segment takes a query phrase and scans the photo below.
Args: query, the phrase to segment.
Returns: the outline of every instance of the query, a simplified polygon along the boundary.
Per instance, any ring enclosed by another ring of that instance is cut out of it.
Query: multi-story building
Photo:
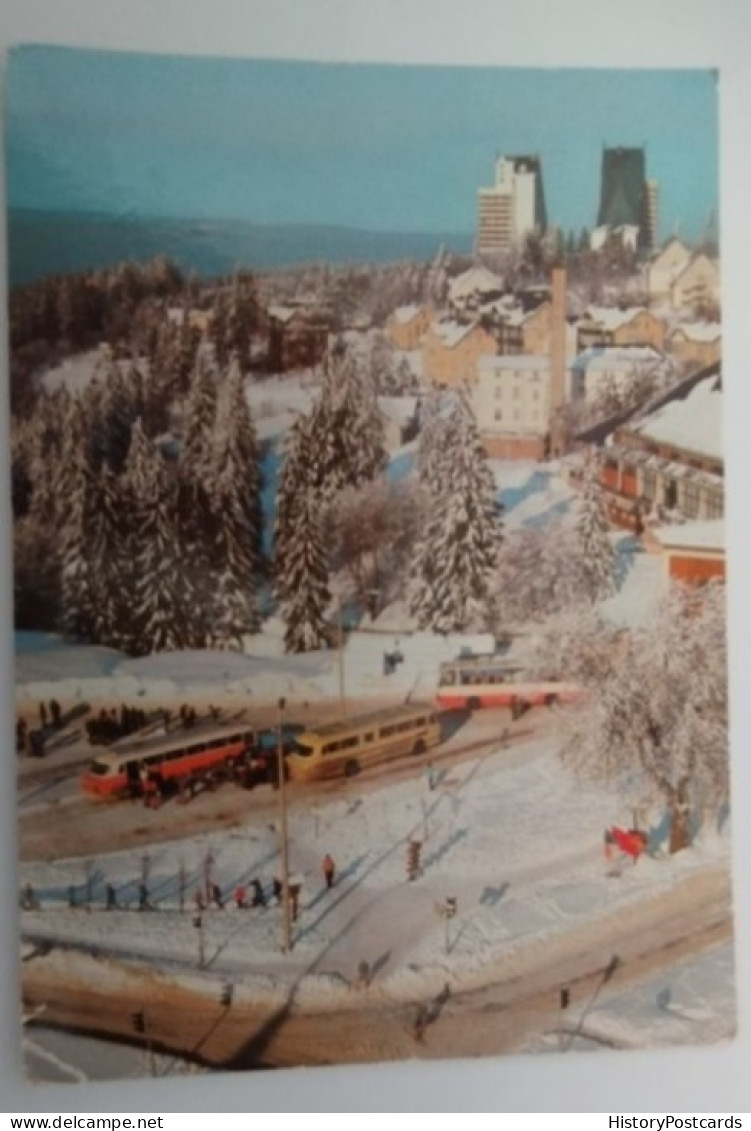
[[[645,174],[646,168],[645,154],[643,148],[605,147],[602,156],[600,199],[596,228],[593,233],[593,247],[601,246],[609,233],[619,233],[625,244],[640,248],[649,248],[654,246],[657,228],[658,189],[655,182],[647,182]]]
[[[477,380],[470,393],[470,400],[485,448],[492,457],[500,458],[543,459],[547,453],[551,406],[551,360],[549,356],[529,355],[482,357],[477,365]]]
[[[424,377],[438,386],[447,387],[456,387],[473,384],[476,379],[476,369],[479,359],[484,356],[497,354],[498,348],[495,336],[478,323],[463,324],[453,321],[439,321],[431,324],[424,339],[422,349],[422,369]]]
[[[476,249],[479,254],[500,252],[519,244],[527,233],[533,231],[545,232],[547,224],[541,162],[538,156],[498,157],[495,164],[495,182],[492,187],[478,189],[478,218]]]

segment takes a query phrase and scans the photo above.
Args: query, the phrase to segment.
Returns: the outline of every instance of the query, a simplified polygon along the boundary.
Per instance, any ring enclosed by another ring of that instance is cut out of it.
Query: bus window
[[[173,761],[178,759],[184,757],[186,752],[183,748],[170,750],[167,754],[164,755],[164,761]]]
[[[112,771],[109,765],[100,761],[94,761],[89,765],[88,772],[96,775],[103,776],[107,775]]]
[[[359,738],[356,736],[350,736],[340,742],[340,749],[350,749],[358,745],[359,745]]]
[[[364,735],[364,742],[370,742],[374,741],[375,737],[375,732],[369,732]]]
[[[324,745],[322,748],[322,753],[325,754],[333,753],[339,750],[341,745],[339,741],[334,741]]]
[[[209,748],[205,742],[200,743],[192,744],[188,747],[187,752],[188,755],[194,755],[205,751]]]
[[[235,735],[230,736],[228,740],[227,740],[229,744],[236,744],[242,742],[242,735],[238,734],[233,734]]]
[[[426,723],[426,719],[423,717],[418,719],[414,720],[414,727],[423,727]]]
[[[396,732],[396,727],[392,725],[388,725],[380,728],[379,735],[381,737],[388,737],[392,735]]]

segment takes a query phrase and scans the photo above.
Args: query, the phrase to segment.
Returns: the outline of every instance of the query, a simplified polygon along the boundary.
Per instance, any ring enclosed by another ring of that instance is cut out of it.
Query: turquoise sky
[[[10,206],[69,211],[97,211],[166,217],[232,218],[262,223],[317,223],[390,231],[470,232],[475,228],[476,188],[491,181],[495,153],[539,153],[542,158],[549,220],[568,229],[595,223],[602,145],[646,146],[648,175],[661,182],[661,236],[670,234],[677,222],[687,238],[699,235],[718,200],[717,83],[711,71],[548,70],[288,63],[190,58],[25,47],[12,52],[8,70],[7,131]]]

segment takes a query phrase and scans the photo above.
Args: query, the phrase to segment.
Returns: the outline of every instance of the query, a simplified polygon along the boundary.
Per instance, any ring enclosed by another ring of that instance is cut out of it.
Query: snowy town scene
[[[549,71],[245,62],[29,48],[11,54],[7,102],[10,370],[15,623],[20,1013],[25,1068],[31,1080],[66,1082],[432,1058],[578,1054],[728,1041],[735,1031],[726,653],[722,342],[715,75],[701,71]]]

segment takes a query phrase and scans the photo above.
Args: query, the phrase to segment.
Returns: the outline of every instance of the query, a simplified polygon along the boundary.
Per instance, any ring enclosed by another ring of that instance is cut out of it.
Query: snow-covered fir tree
[[[591,601],[599,601],[613,594],[616,587],[615,580],[616,558],[610,538],[604,495],[598,476],[598,467],[595,460],[591,460],[586,467],[579,516],[577,524],[579,569],[586,582],[586,591]]]
[[[276,499],[276,512],[274,528],[274,575],[276,596],[281,602],[290,596],[289,579],[286,569],[290,545],[295,537],[296,506],[300,497],[311,489],[309,444],[310,424],[308,417],[299,416],[290,428],[285,439],[285,454],[278,483]]]
[[[108,465],[104,463],[98,473],[93,473],[91,487],[90,537],[87,549],[95,596],[93,635],[96,642],[118,648],[126,648],[129,640],[131,610],[128,603],[130,588],[130,562],[127,545],[127,521],[120,482]]]
[[[292,653],[304,652],[327,647],[331,640],[325,616],[330,596],[320,503],[316,493],[310,490],[301,492],[293,508],[291,535],[287,544],[279,590],[284,595],[281,606],[281,615],[285,623],[285,650]]]
[[[64,634],[71,639],[90,640],[95,639],[95,620],[98,595],[96,581],[91,562],[92,510],[92,470],[85,450],[81,448],[75,453],[71,478],[71,491],[68,498],[68,520],[62,532],[61,605],[61,624]]]
[[[221,516],[218,533],[220,567],[216,587],[213,619],[211,628],[213,645],[220,647],[242,649],[242,635],[254,633],[260,630],[260,619],[255,599],[258,558],[257,552],[258,532],[249,519],[242,476],[235,462],[235,455],[228,450],[217,479],[216,494],[217,508]]]
[[[239,359],[235,354],[232,359],[229,371],[220,393],[217,408],[214,460],[225,479],[230,472],[237,476],[236,493],[236,504],[242,511],[244,527],[248,533],[253,575],[259,575],[262,570],[262,523],[260,453],[255,428],[245,393],[244,380]]]
[[[140,654],[185,648],[192,643],[192,635],[187,620],[184,602],[185,589],[179,582],[182,566],[180,548],[176,531],[177,482],[162,457],[150,446],[144,453],[133,458],[133,477],[136,478],[136,463],[144,490],[148,491],[149,503],[139,507],[141,527],[138,536],[135,564],[135,595],[133,615],[138,627],[135,650]]]
[[[177,582],[180,589],[179,603],[186,613],[187,647],[204,648],[210,640],[215,577],[221,563],[218,550],[219,517],[214,503],[216,479],[214,434],[216,410],[216,393],[215,378],[204,358],[199,357],[186,407],[185,436],[178,469],[177,534],[181,565]]]
[[[429,493],[427,511],[413,565],[411,608],[421,628],[443,633],[458,631],[485,624],[488,618],[493,576],[497,570],[502,531],[495,485],[471,410],[461,401],[456,401],[446,423],[443,457],[427,486]]]

